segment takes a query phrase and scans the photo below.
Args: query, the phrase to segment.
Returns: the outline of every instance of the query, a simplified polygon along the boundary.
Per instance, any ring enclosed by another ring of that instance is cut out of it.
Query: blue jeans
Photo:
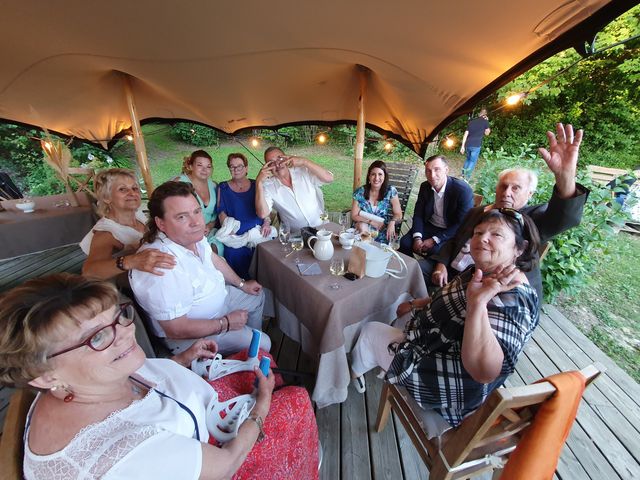
[[[470,178],[473,171],[476,165],[479,155],[481,147],[467,147],[466,150],[466,159],[462,171],[462,176],[465,178]]]

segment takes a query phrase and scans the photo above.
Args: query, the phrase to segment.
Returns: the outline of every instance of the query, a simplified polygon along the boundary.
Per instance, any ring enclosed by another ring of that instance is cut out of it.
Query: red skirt
[[[265,480],[297,478],[304,479],[318,479],[318,432],[313,408],[307,392],[304,388],[288,386],[274,391],[268,416],[264,422],[265,439],[255,444],[240,468],[232,478],[236,480],[261,478]],[[254,372],[239,372],[210,382],[217,392],[221,401],[243,394],[252,393],[255,376]],[[247,353],[242,351],[227,358],[231,359],[246,359]],[[271,368],[276,367],[274,359],[268,354],[260,350],[259,357],[267,356],[271,357]],[[283,384],[281,376],[276,374],[276,389]]]

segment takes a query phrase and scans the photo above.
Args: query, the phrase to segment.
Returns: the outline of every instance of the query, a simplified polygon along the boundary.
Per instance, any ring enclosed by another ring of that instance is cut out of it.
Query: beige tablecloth
[[[78,194],[80,206],[76,207],[64,206],[56,208],[56,204],[68,199],[68,195],[55,195],[43,197],[31,197],[35,202],[35,211],[31,213],[25,213],[17,209],[14,205],[20,200],[12,200],[0,202],[6,211],[0,211],[0,259],[8,258],[79,242],[93,226],[96,220],[91,206],[89,197],[85,194]]]
[[[371,321],[392,322],[398,304],[411,298],[425,297],[427,293],[418,263],[412,258],[402,255],[408,267],[408,274],[403,279],[395,279],[386,274],[379,278],[365,277],[354,282],[341,277],[335,277],[329,274],[329,261],[317,261],[322,271],[321,275],[301,276],[294,261],[295,253],[285,259],[281,244],[275,240],[258,245],[254,256],[253,267],[259,281],[273,296],[273,307],[281,330],[290,337],[300,342],[304,351],[311,355],[319,355],[319,366],[315,389],[312,396],[320,408],[346,400],[350,378],[346,353],[350,351],[364,323]],[[307,264],[316,262],[309,248],[300,251],[300,259]],[[348,258],[350,251],[343,250],[334,239],[335,257]],[[337,290],[330,289],[328,285],[337,281],[341,288]],[[397,259],[392,259],[389,267],[398,268]]]

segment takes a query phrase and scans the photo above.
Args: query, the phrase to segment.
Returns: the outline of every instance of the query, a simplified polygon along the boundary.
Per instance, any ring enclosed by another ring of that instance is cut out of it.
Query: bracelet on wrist
[[[223,318],[225,317],[222,317],[218,319],[220,324],[220,326],[219,330],[217,334],[222,334],[224,329]]]
[[[230,329],[230,324],[229,319],[225,314],[224,318],[226,321],[226,326],[225,333],[228,333]]]
[[[254,421],[257,426],[259,430],[259,433],[256,442],[257,443],[261,442],[265,437],[264,430],[263,428],[264,424],[262,417],[259,415],[251,415],[246,419]]]
[[[125,256],[120,256],[116,258],[116,266],[119,270],[123,271],[127,271],[127,270],[124,265],[124,262]]]

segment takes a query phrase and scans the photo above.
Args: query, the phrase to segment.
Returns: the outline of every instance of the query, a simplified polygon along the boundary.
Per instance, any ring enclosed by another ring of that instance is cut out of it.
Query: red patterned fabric
[[[287,479],[291,478],[310,479],[318,479],[318,432],[313,409],[307,391],[300,387],[285,387],[274,391],[269,413],[264,422],[264,441],[255,444],[239,470],[233,477],[234,480],[253,479]],[[255,376],[254,372],[240,372],[209,382],[217,391],[221,402],[242,394],[252,393]],[[227,357],[231,359],[246,359],[246,351]],[[276,366],[272,356],[260,350],[259,357],[267,356],[271,358],[271,368]],[[283,385],[281,376],[276,374],[276,388]]]

